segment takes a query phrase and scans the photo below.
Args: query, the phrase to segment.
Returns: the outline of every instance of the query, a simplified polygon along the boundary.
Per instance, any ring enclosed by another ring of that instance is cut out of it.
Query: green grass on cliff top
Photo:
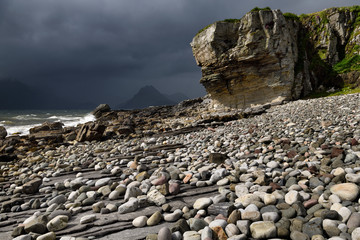
[[[351,86],[349,85],[345,85],[343,88],[336,90],[333,92],[329,92],[325,91],[317,92],[312,93],[305,97],[303,98],[306,99],[310,99],[326,97],[336,96],[349,94],[360,93],[360,88],[351,88]]]
[[[271,11],[271,8],[269,7],[262,8],[256,7],[254,8],[249,12],[257,12],[262,10],[263,11]],[[240,22],[241,19],[227,19],[218,21],[216,22],[222,22],[235,23]],[[200,29],[196,35],[197,35],[209,28],[212,24],[215,24],[213,23],[212,23],[201,29]]]
[[[300,20],[300,17],[297,15],[296,14],[287,12],[288,13],[284,13],[283,15],[286,19],[298,21]]]
[[[254,8],[249,12],[267,11],[271,11],[271,8],[269,7],[262,8],[256,7]]]
[[[354,56],[346,58],[336,64],[333,68],[335,72],[340,73],[346,73],[352,71],[360,71],[360,56],[358,55],[354,55]]]
[[[222,22],[235,23],[240,22],[241,19],[224,19],[226,20],[216,21],[218,22]],[[214,23],[208,25],[207,26],[197,32],[199,33],[195,34],[197,35],[209,28],[210,26],[214,24]]]

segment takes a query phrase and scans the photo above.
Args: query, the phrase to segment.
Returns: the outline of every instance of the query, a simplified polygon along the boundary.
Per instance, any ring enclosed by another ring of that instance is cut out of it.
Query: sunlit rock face
[[[217,22],[208,26],[197,34],[191,43],[192,48],[197,64],[201,66],[202,74],[201,82],[217,106],[233,108],[246,108],[254,105],[265,104],[297,99],[317,90],[335,88],[341,88],[346,84],[354,86],[360,86],[359,74],[360,59],[359,55],[360,47],[360,7],[332,8],[319,12],[297,16],[293,14],[284,14],[279,10],[266,10],[252,11],[239,20],[231,19]]]
[[[202,67],[202,77],[200,81],[204,86],[214,101],[224,106],[234,108],[244,108],[255,105],[293,99],[299,97],[300,91],[295,92],[296,85],[294,81],[294,66],[297,59],[297,40],[298,25],[293,21],[287,21],[280,10],[266,11],[250,12],[237,22],[216,22],[200,33],[194,38],[191,44],[197,64]]]

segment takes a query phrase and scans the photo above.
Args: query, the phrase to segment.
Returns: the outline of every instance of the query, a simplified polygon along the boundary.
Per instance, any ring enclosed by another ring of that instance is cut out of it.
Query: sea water
[[[25,110],[0,110],[0,125],[5,127],[9,135],[17,134],[24,135],[29,134],[29,129],[35,126],[40,125],[45,122],[62,122],[66,126],[76,126],[80,124],[95,120],[95,117],[91,114],[89,110]]]

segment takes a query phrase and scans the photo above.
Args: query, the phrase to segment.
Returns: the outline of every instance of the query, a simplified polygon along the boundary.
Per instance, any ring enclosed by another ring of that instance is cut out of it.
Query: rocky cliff
[[[215,104],[232,108],[244,108],[254,105],[297,99],[321,87],[339,87],[343,85],[342,78],[346,78],[349,74],[339,76],[338,74],[357,70],[358,50],[359,42],[360,8],[353,7],[351,8],[332,8],[320,12],[299,17],[293,14],[283,14],[280,10],[256,9],[248,13],[241,19],[230,19],[214,23],[200,31],[194,38],[191,44],[197,64],[202,67],[202,77],[200,81],[211,96]]]

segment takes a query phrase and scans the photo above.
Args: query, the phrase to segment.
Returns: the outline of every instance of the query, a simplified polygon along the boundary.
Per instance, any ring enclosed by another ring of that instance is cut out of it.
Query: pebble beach
[[[114,138],[103,141],[79,142],[75,141],[57,146],[31,150],[25,149],[21,160],[1,163],[0,190],[0,239],[42,240],[125,239],[194,240],[227,239],[231,240],[264,239],[322,240],[360,239],[360,93],[326,98],[294,101],[268,108],[263,114],[216,124],[208,123],[204,128],[196,128],[196,121],[175,119],[193,127],[192,131],[123,139]]]

